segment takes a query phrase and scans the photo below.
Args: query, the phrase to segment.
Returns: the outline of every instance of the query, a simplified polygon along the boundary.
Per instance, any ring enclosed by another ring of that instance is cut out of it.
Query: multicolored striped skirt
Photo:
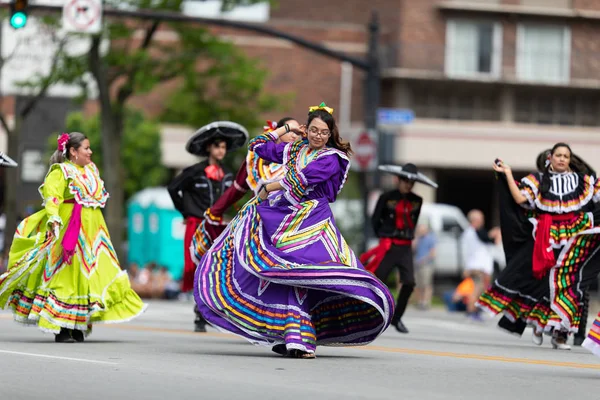
[[[289,350],[294,349],[312,353],[318,345],[363,345],[372,342],[388,327],[394,310],[394,299],[386,286],[362,266],[339,232],[326,199],[316,199],[293,205],[282,199],[277,205],[260,204],[254,199],[245,205],[202,258],[197,268],[194,293],[199,310],[208,322],[219,329],[239,335],[253,343],[271,346],[284,343]]]
[[[18,227],[10,249],[8,271],[0,276],[0,308],[11,307],[15,321],[23,324],[36,326],[44,332],[59,333],[61,328],[81,330],[87,334],[91,333],[92,324],[125,322],[137,317],[145,310],[146,306],[131,287],[127,273],[121,269],[106,226],[101,210],[84,207],[81,211],[81,224],[74,254],[70,263],[65,260],[62,243],[67,224],[61,228],[59,237],[53,238],[49,233],[48,217],[44,209],[21,221]],[[59,209],[61,220],[70,221],[73,203],[62,203]]]
[[[582,346],[590,351],[594,354],[600,357],[600,313],[599,312],[585,340],[582,345]]]
[[[507,329],[513,333],[521,334],[524,326],[516,323],[523,320],[529,325],[534,326],[537,331],[549,334],[554,329],[574,333],[578,331],[582,313],[583,293],[598,275],[600,271],[600,228],[593,226],[594,216],[590,213],[580,213],[567,220],[563,219],[554,221],[550,228],[550,247],[555,251],[556,263],[540,280],[534,277],[532,269],[533,238],[521,246],[514,254],[510,254],[510,261],[491,287],[480,298],[477,304],[480,308],[494,315],[503,313],[506,319],[514,323],[515,330]],[[510,325],[504,322],[501,327],[506,330]],[[536,221],[532,219],[534,226]]]

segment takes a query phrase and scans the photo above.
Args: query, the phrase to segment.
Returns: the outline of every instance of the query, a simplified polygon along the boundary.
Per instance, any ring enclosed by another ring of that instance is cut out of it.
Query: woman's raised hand
[[[298,135],[302,136],[306,134],[307,130],[307,129],[306,125],[300,125],[296,128],[291,128],[289,129]]]
[[[287,124],[289,127],[290,131],[296,132],[300,127],[300,125],[297,121],[293,120],[290,120]]]
[[[511,168],[500,159],[496,159],[494,163],[493,164],[493,170],[497,172],[506,174],[506,173],[511,171]]]

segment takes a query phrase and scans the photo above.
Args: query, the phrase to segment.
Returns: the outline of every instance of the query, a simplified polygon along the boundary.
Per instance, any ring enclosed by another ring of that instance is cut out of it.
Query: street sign
[[[215,19],[222,19],[260,23],[267,23],[270,18],[270,2],[257,2],[257,4],[248,4],[254,2],[246,1],[230,10],[223,11],[223,0],[202,0],[200,1],[182,1],[182,14],[191,16]]]
[[[360,134],[357,139],[355,143],[354,150],[355,154],[354,157],[361,171],[365,171],[370,169],[374,169],[377,162],[377,144],[373,137],[369,133],[365,131]]]
[[[413,122],[415,117],[413,111],[409,109],[378,108],[377,113],[378,123],[384,125],[402,125],[409,124]]]
[[[96,34],[101,32],[102,24],[102,0],[68,0],[64,3],[62,18],[63,29],[68,32]]]

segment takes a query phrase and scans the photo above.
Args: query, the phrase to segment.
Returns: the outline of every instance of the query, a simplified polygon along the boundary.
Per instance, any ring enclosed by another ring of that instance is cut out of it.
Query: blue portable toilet
[[[154,262],[159,264],[158,257],[159,257],[161,242],[160,244],[159,231],[160,230],[159,219],[160,210],[153,202],[148,204],[146,211],[147,228],[145,232],[145,245],[149,262]]]
[[[136,259],[144,259],[142,266],[150,262],[154,262],[160,267],[167,267],[174,280],[180,280],[183,274],[184,258],[183,247],[185,228],[181,214],[175,209],[167,189],[163,187],[145,189],[135,194],[131,200],[128,209],[130,224],[134,237],[130,239],[130,262]],[[136,233],[136,218],[135,214],[138,209],[143,209],[143,234]],[[144,256],[137,256],[141,252]]]
[[[127,206],[128,222],[128,263],[137,263],[140,267],[147,263],[147,256],[144,250],[146,223],[146,211],[139,201],[131,200]]]

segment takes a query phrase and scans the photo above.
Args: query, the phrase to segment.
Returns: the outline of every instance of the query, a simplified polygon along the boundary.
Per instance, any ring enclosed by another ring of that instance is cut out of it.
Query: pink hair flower
[[[61,153],[65,154],[67,149],[67,144],[70,138],[68,133],[63,133],[57,138],[58,149]]]

